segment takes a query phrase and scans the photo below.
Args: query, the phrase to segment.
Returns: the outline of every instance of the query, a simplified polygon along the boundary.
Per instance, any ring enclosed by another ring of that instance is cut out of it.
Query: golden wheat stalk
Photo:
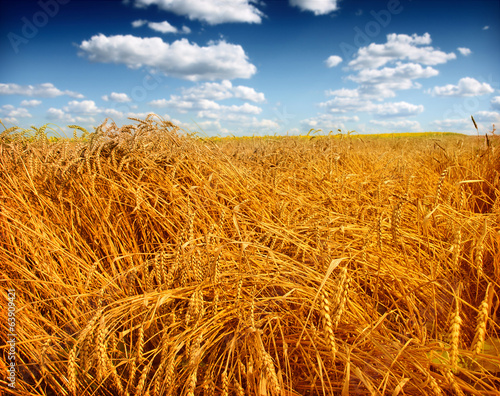
[[[492,283],[490,282],[487,287],[484,298],[480,305],[477,317],[477,321],[475,333],[475,337],[473,343],[473,349],[474,353],[478,354],[482,351],[484,344],[485,339],[488,320],[490,309],[491,301],[493,296],[493,292]]]
[[[97,369],[97,377],[99,381],[103,381],[106,375],[108,365],[108,361],[106,343],[106,327],[104,314],[100,317],[100,321],[97,334],[97,362],[98,360]]]
[[[70,394],[76,396],[77,389],[76,368],[76,350],[77,344],[75,344],[75,345],[71,350],[68,359],[68,389],[70,393]]]
[[[228,396],[229,382],[229,378],[227,370],[224,370],[221,375],[222,387],[221,392],[221,396]]]
[[[450,349],[450,364],[452,371],[456,373],[458,370],[458,359],[459,355],[458,351],[459,349],[460,333],[462,321],[460,314],[458,295],[455,301],[455,310],[451,320],[451,324],[449,329]]]
[[[435,197],[434,207],[436,207],[438,203],[441,196],[443,184],[446,177],[448,173],[448,168],[446,168],[441,174],[437,185]]]
[[[346,305],[347,304],[349,287],[350,282],[350,278],[348,274],[347,267],[344,267],[341,272],[340,278],[336,290],[336,295],[335,299],[334,306],[336,306],[336,311],[333,320],[334,327],[337,328],[338,326]]]
[[[326,335],[328,345],[332,353],[334,361],[337,351],[337,349],[333,329],[334,328],[333,323],[331,316],[331,310],[329,298],[327,293],[323,287],[320,293],[320,311],[323,318],[324,328]]]

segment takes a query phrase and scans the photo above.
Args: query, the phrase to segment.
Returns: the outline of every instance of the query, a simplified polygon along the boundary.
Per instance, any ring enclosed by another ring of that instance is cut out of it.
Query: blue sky
[[[312,128],[327,132],[331,130],[354,130],[361,133],[424,131],[450,131],[476,133],[469,116],[473,114],[483,133],[500,123],[500,2],[495,0],[462,1],[396,0],[377,1],[327,0],[129,0],[102,1],[54,0],[27,1],[1,2],[0,25],[0,118],[7,127],[15,124],[24,127],[53,123],[63,127],[71,123],[94,128],[108,117],[120,125],[131,122],[126,117],[144,117],[151,111],[189,130],[222,135],[304,134]]]

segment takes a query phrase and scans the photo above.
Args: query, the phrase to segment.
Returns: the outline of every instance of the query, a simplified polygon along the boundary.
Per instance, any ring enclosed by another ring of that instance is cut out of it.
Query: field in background
[[[500,166],[498,140],[458,135],[387,138],[349,135],[239,139],[203,139],[181,133],[173,124],[150,117],[128,126],[103,125],[90,135],[48,142],[44,129],[27,138],[13,130],[0,133],[0,240],[1,330],[0,387],[5,394],[13,393],[7,385],[7,288],[16,290],[17,356],[16,395],[288,395],[496,395],[500,386]]]

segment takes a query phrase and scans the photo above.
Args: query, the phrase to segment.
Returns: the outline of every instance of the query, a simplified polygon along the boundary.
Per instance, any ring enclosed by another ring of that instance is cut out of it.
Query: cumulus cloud
[[[260,107],[246,103],[239,105],[223,105],[217,102],[218,101],[229,99],[239,99],[256,103],[260,103],[265,101],[265,97],[263,93],[258,92],[253,88],[241,85],[235,86],[228,79],[221,82],[208,82],[196,85],[191,88],[181,88],[181,95],[171,95],[169,99],[159,99],[149,102],[149,105],[160,108],[165,107],[176,110],[180,113],[186,113],[190,111],[196,111],[197,117],[221,120],[248,122],[246,115],[253,114],[258,115],[263,111]]]
[[[203,98],[203,87],[195,87],[191,90],[185,90],[185,95],[180,96],[171,94],[170,99],[160,99],[149,102],[150,105],[156,107],[167,107],[176,110],[181,113],[186,113],[189,111],[197,111],[197,117],[215,119],[234,120],[238,115],[245,114],[260,114],[262,110],[260,107],[246,103],[242,105],[222,105],[213,99],[219,100],[228,98],[221,92],[212,91],[211,93],[205,92],[206,97]],[[196,88],[202,95],[196,96]]]
[[[92,114],[97,114],[101,111],[96,105],[94,101],[90,100],[85,100],[81,101],[70,101],[67,106],[63,107],[63,110],[68,113],[75,113],[91,115]]]
[[[460,131],[458,132],[470,131],[475,128],[472,125],[470,118],[464,118],[460,119],[449,119],[437,120],[430,122],[434,129],[441,131]]]
[[[28,96],[53,98],[54,97],[65,95],[76,98],[83,98],[83,95],[69,90],[62,91],[54,86],[52,83],[45,83],[34,85],[20,85],[12,83],[0,83],[0,94],[7,95],[21,95]]]
[[[422,131],[422,127],[418,121],[410,120],[387,121],[375,120],[371,120],[370,123],[374,125],[378,126],[395,131],[401,132],[402,131],[408,131],[413,132]]]
[[[8,104],[0,107],[0,115],[7,121],[11,123],[18,123],[20,118],[31,118],[32,116],[26,108],[13,106],[13,105]]]
[[[354,89],[346,90],[327,91],[328,96],[337,96],[325,104],[334,112],[356,111],[356,107],[363,109],[370,108],[372,100],[381,101],[386,98],[395,97],[398,90],[419,89],[423,86],[416,80],[438,76],[439,71],[431,66],[439,63],[443,63],[456,57],[454,53],[449,54],[436,50],[431,45],[431,36],[427,33],[422,35],[388,34],[386,44],[377,44],[373,43],[368,46],[359,48],[353,60],[348,63],[347,69],[355,73],[348,75],[347,79],[357,83],[358,87]]]
[[[360,112],[370,111],[372,105],[372,101],[360,97],[359,91],[356,89],[347,89],[343,88],[338,90],[326,92],[330,96],[334,96],[333,99],[319,103],[319,107],[324,108],[329,112],[333,113]]]
[[[146,20],[138,19],[140,20],[136,20],[131,23],[132,25],[132,27],[137,28],[142,26],[148,23],[148,21]]]
[[[404,117],[416,115],[424,111],[424,105],[416,105],[402,101],[404,102],[398,102],[392,103],[390,102],[379,104],[374,105],[370,107],[369,111],[380,117]]]
[[[477,133],[471,121],[470,117],[463,118],[454,118],[434,121],[430,123],[437,131],[456,131],[462,133],[468,133],[475,134]],[[474,118],[478,125],[478,129],[482,134],[491,129],[492,124],[500,124],[500,112],[482,111],[474,112]]]
[[[153,30],[164,34],[171,33],[175,33],[173,34],[180,33],[189,34],[191,31],[189,27],[185,26],[180,30],[176,27],[172,25],[167,21],[157,22],[152,22],[145,20],[140,20],[132,21],[132,26],[136,28],[140,27],[147,24],[148,27]]]
[[[235,86],[228,80],[224,80],[219,83],[217,82],[208,82],[189,88],[182,88],[182,100],[196,101],[201,99],[222,100],[232,98],[236,98],[244,100],[248,100],[256,103],[265,102],[265,97],[263,93],[258,92],[253,88],[241,85]]]
[[[177,33],[178,29],[170,24],[169,22],[165,21],[161,22],[150,22],[148,23],[148,27],[152,29],[161,33]]]
[[[431,46],[427,46],[431,43],[431,38],[428,32],[419,37],[417,34],[410,35],[393,33],[388,35],[386,44],[378,44],[372,43],[366,47],[359,48],[354,59],[348,63],[352,69],[357,70],[368,68],[377,68],[385,65],[390,62],[395,62],[399,60],[404,60],[425,65],[434,65],[441,64],[456,58],[455,53],[448,53],[435,49]]]
[[[478,96],[493,93],[494,89],[487,83],[482,83],[473,78],[467,77],[460,79],[457,85],[450,84],[443,86],[437,86],[427,92],[436,96],[461,97],[474,96]]]
[[[487,25],[483,27],[482,30],[488,30],[490,27]]]
[[[472,52],[469,48],[459,47],[456,49],[459,51],[461,55],[465,56],[469,56]]]
[[[310,128],[326,130],[335,130],[340,129],[344,130],[349,128],[346,128],[346,123],[350,123],[359,122],[359,116],[338,116],[330,114],[320,114],[320,115],[302,120],[300,122],[301,125],[306,128]]]
[[[248,62],[248,58],[243,49],[240,45],[231,44],[224,41],[214,42],[209,42],[206,46],[202,47],[185,39],[177,40],[170,44],[165,42],[160,37],[142,38],[130,35],[106,36],[102,34],[98,34],[80,44],[80,56],[87,56],[90,61],[105,63],[112,63],[123,64],[134,69],[147,66],[159,71],[167,75],[193,81],[242,78],[249,78],[256,73],[256,67]]]
[[[184,16],[192,20],[198,20],[206,22],[212,25],[237,22],[244,23],[260,23],[264,14],[251,3],[258,3],[253,0],[233,0],[229,1],[225,0],[135,0],[133,4],[137,7],[147,7],[155,4],[159,9],[173,13],[177,15]]]
[[[279,129],[280,125],[276,122],[272,120],[267,119],[263,119],[259,120],[255,117],[252,117],[251,124],[250,122],[250,127],[257,128],[263,128],[268,130],[272,130]]]
[[[111,108],[104,108],[96,106],[95,102],[91,100],[76,101],[70,101],[67,105],[62,107],[61,109],[52,107],[47,111],[47,119],[56,120],[62,122],[81,122],[86,124],[95,123],[95,117],[102,119],[106,117],[110,117],[116,119],[124,117],[124,113],[118,110]],[[123,98],[122,94],[117,94],[122,98]]]
[[[41,104],[42,103],[40,100],[36,100],[35,99],[31,100],[24,100],[20,102],[21,106],[26,107],[35,107]]]
[[[341,57],[336,55],[331,55],[333,56],[328,57],[325,61],[326,66],[330,68],[338,65],[342,62],[342,58]]]
[[[382,98],[392,97],[396,96],[395,90],[405,90],[413,88],[421,88],[420,84],[413,81],[417,79],[434,77],[440,73],[437,70],[429,66],[423,68],[420,64],[410,63],[405,64],[398,62],[395,67],[385,67],[381,69],[364,69],[359,71],[357,75],[351,75],[347,77],[349,79],[360,84],[359,93],[365,97]]]
[[[344,98],[358,98],[359,96],[357,89],[353,89],[341,88],[342,89],[334,90],[328,90],[324,93],[328,96],[336,96]]]
[[[289,0],[289,4],[299,8],[303,11],[310,11],[314,13],[314,15],[325,15],[337,10],[338,10],[338,0]]]
[[[422,112],[424,109],[424,105],[416,105],[405,102],[388,102],[377,104],[360,96],[358,90],[354,90],[342,89],[344,90],[333,91],[334,98],[325,102],[320,103],[319,106],[326,109],[330,113],[339,113],[354,112],[358,113],[363,112],[368,112],[383,118],[404,117],[416,115]]]
[[[492,108],[500,110],[500,96],[496,96],[491,99],[491,104]]]
[[[46,115],[47,119],[57,122],[73,123],[77,123],[82,126],[83,124],[87,125],[95,123],[97,121],[93,117],[75,116],[60,109],[55,108],[51,107],[47,111]]]
[[[252,105],[248,103],[244,103],[243,105],[233,105],[229,106],[225,105],[221,105],[214,102],[215,104],[211,109],[207,110],[203,110],[198,112],[198,117],[203,118],[209,118],[221,120],[233,120],[240,115],[245,114],[253,114],[258,115],[263,111],[260,107]]]
[[[126,93],[119,93],[113,92],[109,95],[105,95],[101,97],[105,101],[112,101],[120,103],[124,103],[132,101],[131,100]]]
[[[477,111],[479,112],[475,112],[474,117],[477,122],[494,123],[500,123],[500,113],[495,111]]]

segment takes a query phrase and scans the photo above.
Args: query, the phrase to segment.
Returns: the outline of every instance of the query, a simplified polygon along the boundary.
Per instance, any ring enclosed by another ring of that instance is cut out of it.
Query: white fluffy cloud
[[[110,117],[114,119],[121,119],[125,117],[124,113],[118,110],[111,108],[104,108],[96,106],[95,102],[91,100],[85,100],[81,101],[70,101],[67,105],[62,107],[62,109],[51,107],[47,112],[47,119],[56,120],[62,122],[81,122],[87,124],[96,122],[96,118],[102,119],[106,117]]]
[[[472,52],[469,48],[459,47],[456,49],[459,51],[461,55],[465,56],[469,56]]]
[[[461,79],[460,79],[457,85],[450,84],[443,86],[437,86],[430,90],[428,92],[436,96],[449,96],[456,97],[477,96],[492,93],[495,91],[488,83],[482,83],[473,78],[466,77]]]
[[[84,100],[82,101],[70,101],[67,106],[63,107],[63,110],[68,113],[74,113],[90,115],[97,114],[101,111],[96,105],[94,101],[90,100]]]
[[[341,57],[336,55],[331,55],[333,56],[328,57],[325,61],[326,66],[330,68],[338,65],[342,62],[342,58]]]
[[[170,24],[169,22],[165,21],[161,22],[150,22],[148,23],[148,27],[152,29],[161,33],[177,33],[178,29]]]
[[[406,131],[413,132],[422,131],[422,127],[418,121],[410,120],[387,121],[375,120],[371,120],[370,123],[377,126],[391,130],[399,132]]]
[[[156,5],[159,9],[187,17],[191,20],[198,20],[206,22],[212,25],[231,22],[254,23],[260,23],[264,14],[251,3],[258,3],[253,0],[159,0],[135,0],[134,3],[136,7],[144,7]]]
[[[320,103],[319,106],[326,109],[329,113],[366,112],[371,113],[379,117],[388,118],[414,116],[424,111],[424,105],[416,105],[402,101],[403,102],[388,102],[377,104],[360,96],[357,90],[342,89],[340,90],[330,92],[334,97],[333,99]]]
[[[203,110],[198,112],[197,116],[201,118],[205,118],[221,120],[237,121],[241,115],[246,115],[250,114],[257,115],[263,111],[260,107],[245,103],[239,106],[237,105],[233,105],[229,106],[225,105],[221,105],[214,102],[215,104],[211,109],[207,110]]]
[[[35,107],[41,104],[42,103],[40,100],[36,100],[35,99],[31,100],[24,100],[20,102],[21,106],[26,107]]]
[[[474,117],[477,122],[494,123],[500,123],[500,114],[499,112],[491,111],[479,111],[474,114]]]
[[[348,63],[347,69],[354,73],[347,76],[347,80],[357,83],[357,88],[344,88],[326,91],[326,95],[333,98],[318,104],[332,114],[355,112],[367,112],[382,118],[405,117],[419,114],[424,110],[424,106],[403,102],[395,102],[381,103],[384,99],[396,97],[398,90],[421,89],[422,85],[416,80],[431,78],[438,75],[439,71],[431,66],[456,58],[454,53],[447,54],[432,47],[430,34],[426,33],[422,35],[388,34],[386,44],[372,44],[359,48],[353,60]]]
[[[240,85],[234,87],[230,80],[224,80],[219,83],[217,82],[208,82],[189,88],[182,89],[182,100],[196,101],[201,99],[220,100],[232,98],[236,98],[244,100],[248,100],[256,103],[265,102],[265,97],[263,93],[258,92],[253,88]]]
[[[338,130],[336,129],[346,130],[346,122],[348,126],[360,121],[358,116],[338,116],[330,114],[320,114],[320,115],[302,120],[300,123],[304,128],[310,128],[326,130]]]
[[[435,49],[431,46],[421,46],[431,44],[431,38],[428,32],[419,37],[416,33],[411,36],[404,34],[392,34],[387,35],[387,42],[384,44],[378,44],[372,43],[366,47],[359,48],[355,58],[348,63],[352,69],[357,70],[368,68],[376,68],[381,67],[390,62],[395,62],[399,60],[404,60],[425,65],[435,65],[443,63],[456,58],[455,53],[448,53]]]
[[[138,19],[140,20],[136,20],[131,23],[132,25],[132,27],[137,28],[142,26],[148,23],[148,21],[146,20]]]
[[[328,14],[334,11],[338,10],[338,0],[289,0],[289,4],[299,8],[303,11],[310,11],[317,15],[323,15]]]
[[[451,119],[437,120],[430,122],[434,129],[441,131],[457,131],[462,133],[466,132],[470,132],[474,128],[470,119],[471,118],[464,118],[462,119]]]
[[[463,118],[454,118],[434,121],[430,123],[437,131],[454,131],[464,133],[476,134],[477,132],[472,123],[470,117]],[[500,122],[500,112],[479,111],[474,113],[474,118],[478,125],[479,133],[483,134],[491,130],[492,124],[498,125]]]
[[[206,46],[202,47],[185,39],[177,40],[170,44],[165,42],[160,37],[142,38],[130,35],[106,36],[102,34],[98,34],[80,44],[81,56],[87,55],[88,59],[95,62],[124,64],[131,68],[138,68],[147,66],[160,71],[167,75],[181,78],[193,81],[242,78],[249,78],[256,73],[256,67],[248,62],[248,58],[243,49],[240,45],[231,44],[224,41],[210,42]]]
[[[359,93],[365,97],[380,98],[396,97],[395,91],[400,90],[405,90],[413,88],[421,88],[420,84],[413,81],[417,79],[434,77],[440,73],[437,70],[429,66],[423,68],[420,64],[410,63],[405,64],[398,62],[395,67],[385,67],[381,69],[363,69],[359,71],[357,75],[351,75],[347,77],[349,79],[360,84]]]
[[[112,101],[120,103],[124,103],[132,101],[131,100],[126,93],[119,93],[113,92],[109,95],[105,95],[101,97],[105,101]]]
[[[184,98],[174,95],[172,95],[169,100],[165,99],[155,100],[149,103],[151,106],[158,107],[168,107],[176,110],[180,113],[186,113],[189,111],[197,111],[197,117],[203,118],[220,119],[234,119],[237,114],[259,114],[262,112],[262,108],[245,102],[243,105],[222,105],[213,100],[205,99]]]
[[[96,120],[92,117],[86,116],[76,116],[66,112],[64,110],[55,108],[49,108],[46,115],[47,119],[52,120],[56,122],[74,123],[78,123],[80,125],[86,125],[95,124]]]
[[[496,96],[491,99],[491,104],[492,108],[500,110],[500,96]]]
[[[394,102],[396,103],[389,102],[370,106],[369,111],[380,117],[404,117],[416,115],[424,111],[424,105],[416,105],[402,101],[404,102]]]
[[[272,130],[281,128],[280,127],[280,125],[276,122],[272,120],[267,119],[263,119],[259,120],[255,117],[253,117],[251,123],[250,122],[250,127],[255,128],[263,128],[267,130]]]
[[[159,22],[152,22],[145,20],[141,20],[132,21],[132,27],[137,28],[147,24],[147,26],[151,29],[165,34],[170,33],[180,33],[189,34],[191,31],[189,27],[185,26],[180,30],[176,27],[172,25],[167,21]]]
[[[83,98],[83,95],[69,90],[62,91],[57,88],[51,83],[45,83],[34,85],[20,85],[12,83],[4,84],[6,83],[0,83],[0,94],[9,95],[21,95],[39,97],[46,97],[51,98],[63,95],[65,95],[76,98]]]
[[[0,107],[0,114],[4,119],[4,120],[14,124],[19,122],[19,118],[31,118],[32,116],[26,108],[13,106],[13,105],[8,104]]]
[[[246,103],[239,105],[223,105],[217,102],[218,101],[229,99],[239,99],[256,103],[260,103],[265,101],[265,97],[263,93],[257,92],[254,88],[239,85],[235,87],[228,79],[221,82],[208,82],[196,85],[189,88],[182,88],[181,95],[171,95],[169,99],[160,99],[149,102],[149,105],[156,107],[166,107],[174,109],[180,113],[186,113],[189,111],[196,111],[197,117],[204,118],[231,121],[237,121],[248,122],[247,115],[252,114],[257,115],[263,111],[260,107]]]

